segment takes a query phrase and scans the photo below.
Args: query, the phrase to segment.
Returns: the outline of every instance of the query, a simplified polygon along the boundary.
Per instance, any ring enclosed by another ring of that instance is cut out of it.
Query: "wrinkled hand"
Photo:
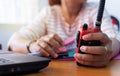
[[[102,67],[106,65],[108,65],[106,64],[110,61],[112,53],[112,42],[108,37],[106,34],[102,33],[91,33],[83,36],[83,40],[100,40],[102,44],[100,45],[102,46],[82,46],[81,45],[80,50],[83,52],[88,54],[84,54],[76,53],[74,56],[74,57],[78,63],[90,66],[98,67]]]
[[[60,47],[63,46],[63,42],[61,38],[56,34],[50,34],[42,37],[38,40],[36,41],[38,42],[33,43],[30,48],[32,52],[36,52],[35,51],[39,52],[42,56],[47,56],[45,57],[51,56],[55,58],[59,57],[58,56],[56,52],[60,51],[61,51]],[[54,49],[53,50],[53,48],[54,48]],[[56,48],[56,51],[55,50]]]

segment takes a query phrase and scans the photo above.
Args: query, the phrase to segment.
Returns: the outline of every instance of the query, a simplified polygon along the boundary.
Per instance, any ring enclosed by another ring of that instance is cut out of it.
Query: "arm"
[[[26,45],[27,44],[31,41],[29,40],[28,40],[19,35],[19,33],[14,33],[9,41],[8,46],[8,50],[10,51],[22,53],[28,53],[28,51]]]
[[[41,54],[42,56],[46,56],[47,57],[51,55],[52,57],[56,58],[58,56],[55,52],[54,50],[53,52],[53,47],[58,50],[60,51],[60,49],[59,49],[63,44],[63,42],[61,38],[56,34],[51,34],[43,36],[40,38],[36,40],[38,41],[34,41],[30,44],[29,49],[29,51],[28,50],[26,45],[30,43],[32,41],[27,39],[26,39],[21,36],[19,35],[21,34],[16,33],[11,37],[10,41],[11,41],[9,45],[9,50],[14,52],[25,53],[29,53],[30,50],[30,52],[37,52]]]
[[[40,12],[40,13],[31,23],[26,26],[23,27],[18,31],[12,35],[8,43],[8,49],[12,51],[24,53],[28,53],[28,51],[26,47],[27,44],[32,40],[38,39],[42,36],[45,35],[45,28],[46,30],[45,26],[44,21],[43,21],[46,15],[46,11],[49,9],[45,8]]]
[[[56,51],[55,52],[53,48],[57,49],[56,50],[60,50],[59,48],[62,46],[63,42],[61,38],[56,34],[55,33],[49,34],[47,34],[47,30],[50,29],[45,26],[48,26],[44,23],[46,23],[45,21],[47,20],[45,20],[47,16],[48,15],[49,17],[49,14],[45,14],[45,13],[49,11],[45,11],[34,21],[30,25],[26,26],[12,36],[11,39],[10,39],[8,44],[9,50],[16,51],[14,52],[28,53],[28,51],[26,45],[30,43],[30,44],[29,48],[30,52],[39,52],[41,55],[46,56],[50,56],[50,55],[55,58],[56,57],[57,57]],[[31,43],[31,41],[33,41],[34,40],[38,40],[36,41],[35,41]]]
[[[112,38],[111,37],[112,43],[112,50],[113,52],[111,58],[112,58],[118,54],[120,53],[120,41],[116,40],[118,39]]]

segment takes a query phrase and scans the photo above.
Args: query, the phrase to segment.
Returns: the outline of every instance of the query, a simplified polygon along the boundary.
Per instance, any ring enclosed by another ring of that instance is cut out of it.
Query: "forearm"
[[[116,56],[120,51],[120,43],[117,39],[113,38],[111,39],[112,41],[112,57]]]
[[[23,38],[16,34],[15,33],[12,37],[8,46],[8,48],[10,51],[22,53],[28,53],[28,51],[26,45],[27,44],[31,41],[29,40],[27,40]]]

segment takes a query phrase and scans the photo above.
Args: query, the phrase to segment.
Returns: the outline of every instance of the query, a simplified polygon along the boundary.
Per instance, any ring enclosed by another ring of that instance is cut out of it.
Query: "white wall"
[[[23,25],[21,24],[1,24],[0,22],[0,44],[2,44],[2,48],[3,50],[7,50],[7,43],[9,39],[14,32],[19,30]],[[40,4],[39,7],[40,9],[45,6],[48,5],[47,1],[49,0],[40,0]]]
[[[120,7],[119,9],[120,5],[120,0],[106,0],[106,5],[105,6],[109,13],[114,16],[118,18],[119,20],[120,18]],[[96,2],[100,0],[87,0],[90,1],[95,1]]]
[[[0,44],[2,44],[2,48],[3,50],[7,50],[7,43],[9,39],[14,32],[19,30],[23,25],[11,24],[0,24]]]
[[[107,8],[109,12],[120,19],[120,7],[119,9],[120,5],[120,0],[107,0],[107,4],[106,8]]]

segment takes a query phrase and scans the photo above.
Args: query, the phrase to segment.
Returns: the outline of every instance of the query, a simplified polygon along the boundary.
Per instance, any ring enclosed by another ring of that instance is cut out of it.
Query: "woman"
[[[88,27],[93,27],[94,25],[97,12],[98,8],[98,4],[91,3],[87,3],[86,0],[49,0],[49,2],[51,6],[46,8],[41,11],[39,16],[37,17],[35,21],[34,21],[29,25],[24,27],[19,31],[14,34],[11,38],[8,45],[9,45],[9,50],[11,50],[15,52],[25,53],[32,52],[38,52],[42,55],[47,57],[50,56],[57,58],[58,56],[57,52],[62,52],[61,48],[64,44],[64,40],[65,40],[71,37],[75,37],[75,35],[76,33],[83,24],[86,23],[90,26]],[[120,38],[115,30],[113,29],[110,18],[108,14],[105,10],[102,22],[102,24],[101,28],[102,32],[100,33],[91,33],[83,36],[83,39],[86,40],[100,40],[102,44],[101,46],[82,46],[80,47],[81,51],[86,53],[88,54],[83,54],[77,53],[74,55],[75,59],[80,63],[86,65],[97,67],[105,66],[115,55],[119,53],[119,49],[120,43],[119,45]],[[56,49],[57,51],[53,50]]]

